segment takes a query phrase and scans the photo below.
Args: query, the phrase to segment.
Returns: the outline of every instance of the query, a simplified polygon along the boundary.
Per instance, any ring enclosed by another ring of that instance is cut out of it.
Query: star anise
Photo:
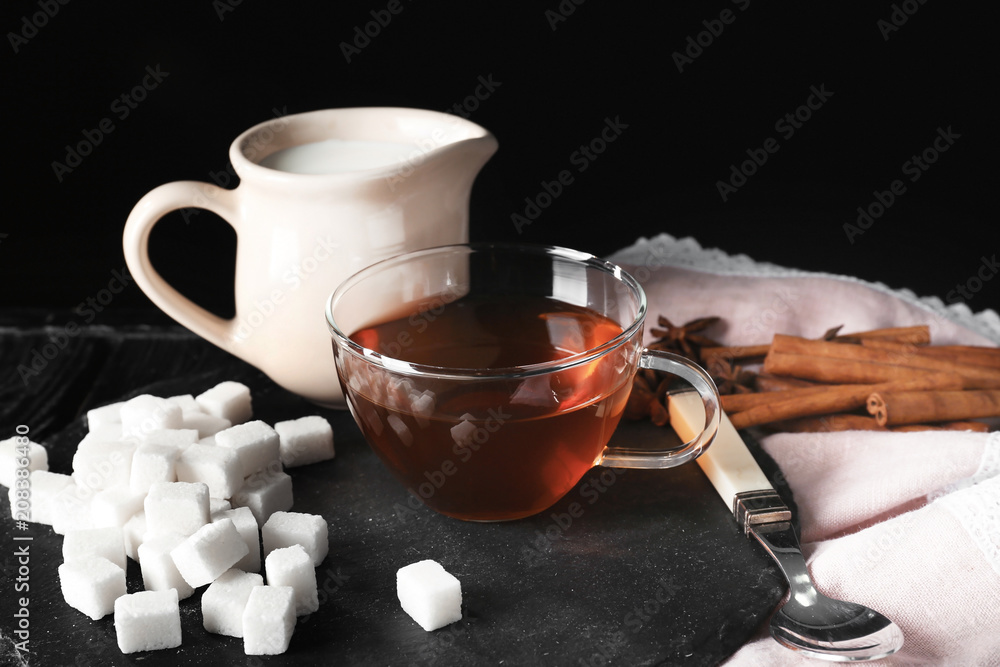
[[[626,405],[624,415],[626,419],[637,420],[647,418],[656,425],[663,426],[669,422],[669,414],[658,392],[654,393],[643,375],[637,374],[633,380],[633,386]]]
[[[731,361],[716,358],[710,365],[709,372],[715,381],[720,394],[749,393],[754,391],[753,387],[756,374],[738,365],[734,365]]]
[[[700,347],[718,347],[719,343],[699,333],[720,321],[719,317],[703,317],[692,320],[680,326],[676,326],[667,318],[661,315],[658,319],[658,325],[664,328],[651,328],[651,333],[659,338],[650,344],[650,348],[678,353],[696,362],[701,363]]]

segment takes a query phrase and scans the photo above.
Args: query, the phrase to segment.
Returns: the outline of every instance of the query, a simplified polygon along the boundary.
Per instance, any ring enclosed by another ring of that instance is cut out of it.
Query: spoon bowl
[[[797,538],[790,522],[775,523],[749,526],[748,531],[763,545],[785,574],[790,586],[789,600],[771,617],[770,630],[772,637],[785,647],[810,657],[843,662],[873,660],[885,657],[898,651],[903,646],[903,633],[896,624],[878,612],[860,604],[840,600],[826,596],[816,590],[806,569]]]

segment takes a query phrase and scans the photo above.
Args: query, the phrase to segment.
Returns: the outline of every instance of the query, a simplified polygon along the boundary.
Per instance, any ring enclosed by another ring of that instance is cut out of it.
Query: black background
[[[997,6],[981,2],[975,11],[941,2],[765,3],[758,0],[637,4],[602,2],[472,3],[401,0],[399,14],[388,15],[384,0],[312,3],[255,1],[96,3],[5,1],[0,19],[3,34],[5,215],[0,225],[1,305],[53,309],[71,308],[102,289],[123,265],[121,230],[133,204],[160,183],[183,179],[205,180],[226,168],[228,146],[240,131],[280,113],[353,106],[407,106],[447,111],[473,95],[482,78],[495,83],[487,98],[467,107],[469,118],[495,133],[501,148],[477,179],[470,208],[473,240],[515,240],[568,246],[602,255],[661,232],[790,267],[848,274],[983,309],[1000,306],[1000,283],[983,263],[996,253],[997,122],[994,104]],[[179,288],[221,313],[230,308],[235,235],[222,221],[205,212],[186,223],[178,212],[161,221],[152,239],[154,262]],[[520,234],[510,220],[564,169],[573,170],[575,181]],[[724,202],[716,184],[771,136],[781,148]],[[869,228],[849,242],[845,227],[897,178],[907,189]],[[124,312],[148,321],[166,320],[133,284],[98,316],[98,323]],[[582,173],[571,161],[572,153],[598,136],[608,118],[628,126]],[[59,178],[52,167],[106,118],[115,126],[79,165]],[[902,164],[932,145],[940,127],[960,136],[915,183]],[[790,138],[774,124],[808,101],[811,85],[833,93]],[[148,68],[168,73],[125,118],[116,100],[143,82]],[[374,36],[347,60],[343,46],[367,28]],[[674,53],[696,55],[679,71]],[[733,13],[730,24],[713,23],[725,9]],[[392,18],[385,26],[375,25],[372,11]],[[705,43],[699,55],[687,38]]]

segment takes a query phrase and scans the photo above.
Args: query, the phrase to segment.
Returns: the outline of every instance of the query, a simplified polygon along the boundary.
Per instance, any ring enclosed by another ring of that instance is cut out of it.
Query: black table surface
[[[291,470],[296,511],[323,514],[330,528],[330,553],[317,569],[320,609],[299,619],[287,654],[271,657],[245,656],[241,640],[205,633],[201,623],[200,590],[181,604],[183,643],[178,649],[122,655],[117,646],[112,614],[95,622],[64,603],[58,580],[62,538],[45,525],[31,524],[23,531],[13,521],[6,493],[0,502],[4,540],[0,663],[41,665],[280,664],[463,665],[496,664],[590,665],[716,665],[752,637],[787,591],[781,573],[759,545],[744,537],[697,464],[664,471],[616,471],[596,467],[550,511],[517,522],[467,523],[441,516],[419,504],[393,479],[366,444],[348,412],[321,409],[280,388],[260,372],[176,326],[84,326],[68,337],[59,317],[42,324],[8,314],[0,317],[0,440],[14,435],[19,424],[30,428],[30,437],[48,447],[50,471],[70,473],[73,450],[86,432],[85,410],[142,393],[165,396],[200,392],[223,380],[238,380],[251,387],[255,417],[269,423],[316,413],[331,420],[337,452],[334,460]],[[428,634],[401,611],[395,590],[395,571],[404,565],[427,558],[437,560],[463,583],[463,620]],[[14,646],[26,636],[14,634],[14,599],[28,595],[27,655]],[[669,430],[630,422],[614,436],[634,441],[666,437]],[[13,594],[20,567],[13,550],[25,544],[30,546],[28,593]],[[792,502],[779,470],[749,437],[754,455],[788,502]],[[129,593],[143,589],[139,566],[130,560],[127,572]]]

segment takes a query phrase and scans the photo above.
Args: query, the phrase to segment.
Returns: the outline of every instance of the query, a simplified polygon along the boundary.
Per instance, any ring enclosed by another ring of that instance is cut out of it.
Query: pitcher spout
[[[498,142],[490,132],[478,125],[458,117],[446,114],[435,114],[431,125],[418,129],[410,139],[411,148],[408,153],[396,166],[392,173],[385,176],[390,191],[398,192],[406,185],[423,188],[462,186],[469,188],[481,169],[498,149]]]

